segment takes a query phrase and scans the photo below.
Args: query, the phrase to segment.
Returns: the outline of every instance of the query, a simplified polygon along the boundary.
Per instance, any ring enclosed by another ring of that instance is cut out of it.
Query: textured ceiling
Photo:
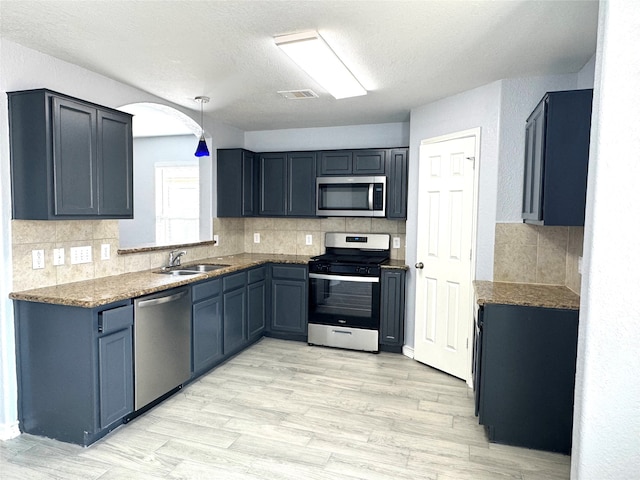
[[[593,1],[393,1],[323,1],[240,0],[212,1],[58,1],[0,0],[0,33],[3,38],[92,70],[191,109],[197,109],[193,97],[200,95],[212,97],[204,111],[221,121],[248,131],[256,130],[408,121],[410,109],[502,78],[577,72],[595,52],[598,4]],[[336,100],[303,73],[275,45],[272,36],[307,30],[318,30],[369,91],[367,96]],[[284,100],[276,91],[311,88],[321,96],[311,100]]]

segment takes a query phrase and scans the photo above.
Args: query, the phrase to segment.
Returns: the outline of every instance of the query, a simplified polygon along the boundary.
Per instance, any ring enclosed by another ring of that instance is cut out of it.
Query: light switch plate
[[[57,248],[53,250],[53,265],[56,266],[64,265],[65,261],[65,255],[64,248]]]
[[[254,233],[254,243],[259,244],[260,242],[260,233]]]
[[[401,248],[400,237],[393,237],[393,247],[394,249],[398,249]]]
[[[214,246],[218,246],[220,245],[219,240],[219,235],[213,235],[213,238]]]
[[[313,243],[313,236],[311,234],[307,234],[305,237],[305,244],[308,245],[312,245]]]
[[[101,244],[101,260],[109,260],[110,258],[110,244]]]
[[[45,268],[44,257],[44,250],[32,250],[32,268],[35,269],[43,269]]]

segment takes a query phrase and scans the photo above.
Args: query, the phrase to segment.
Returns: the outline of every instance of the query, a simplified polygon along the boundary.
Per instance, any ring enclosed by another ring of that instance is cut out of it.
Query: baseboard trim
[[[0,441],[9,440],[18,436],[21,434],[19,427],[19,423],[14,421],[13,423],[0,425]]]
[[[402,347],[402,354],[412,359],[414,359],[414,348],[406,345]]]

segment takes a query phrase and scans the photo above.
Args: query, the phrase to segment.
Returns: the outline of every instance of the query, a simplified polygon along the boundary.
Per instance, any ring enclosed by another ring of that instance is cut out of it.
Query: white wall
[[[382,148],[401,147],[409,145],[409,123],[389,123],[385,124],[347,126],[316,128],[308,128],[245,132],[245,148],[258,152],[335,149],[358,148],[366,148],[371,147]]]
[[[496,218],[496,222],[522,222],[521,214],[522,208],[525,135],[525,121],[547,91],[569,90],[577,88],[576,74],[566,75],[506,79],[502,81],[500,124],[499,156]]]
[[[411,266],[416,263],[417,216],[418,178],[420,142],[426,139],[478,127],[482,128],[479,159],[480,176],[479,185],[477,255],[476,269],[478,279],[492,279],[493,269],[493,252],[498,160],[498,152],[501,82],[494,82],[490,84],[411,110],[408,198],[407,241],[407,264]],[[405,342],[410,348],[414,346],[415,269],[411,268],[408,273]]]
[[[17,393],[15,375],[15,353],[12,302],[7,298],[12,286],[11,238],[10,223],[11,213],[10,192],[8,118],[6,92],[36,88],[46,88],[113,108],[137,102],[150,102],[168,105],[199,121],[199,113],[196,108],[189,110],[132,87],[71,64],[0,38],[0,144],[0,216],[2,236],[0,242],[4,263],[0,273],[0,391],[0,439],[16,433],[17,409]],[[212,150],[223,147],[242,145],[245,132],[222,124],[205,115],[205,129],[213,136]],[[194,96],[203,93],[194,91]],[[215,162],[215,152],[211,158]]]
[[[640,304],[637,297],[640,284],[640,225],[637,214],[640,139],[640,56],[637,49],[640,44],[640,4],[635,0],[620,0],[613,2],[600,2],[600,8],[586,216],[584,255],[577,366],[571,478],[578,480],[638,479],[640,467],[640,340]]]

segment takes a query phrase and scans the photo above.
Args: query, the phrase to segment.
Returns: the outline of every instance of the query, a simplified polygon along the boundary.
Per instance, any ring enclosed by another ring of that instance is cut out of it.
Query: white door
[[[415,346],[414,359],[468,381],[471,369],[471,328],[473,321],[473,248],[475,239],[476,181],[475,167],[477,146],[479,141],[479,129],[437,139],[423,141],[420,150],[416,279]]]

